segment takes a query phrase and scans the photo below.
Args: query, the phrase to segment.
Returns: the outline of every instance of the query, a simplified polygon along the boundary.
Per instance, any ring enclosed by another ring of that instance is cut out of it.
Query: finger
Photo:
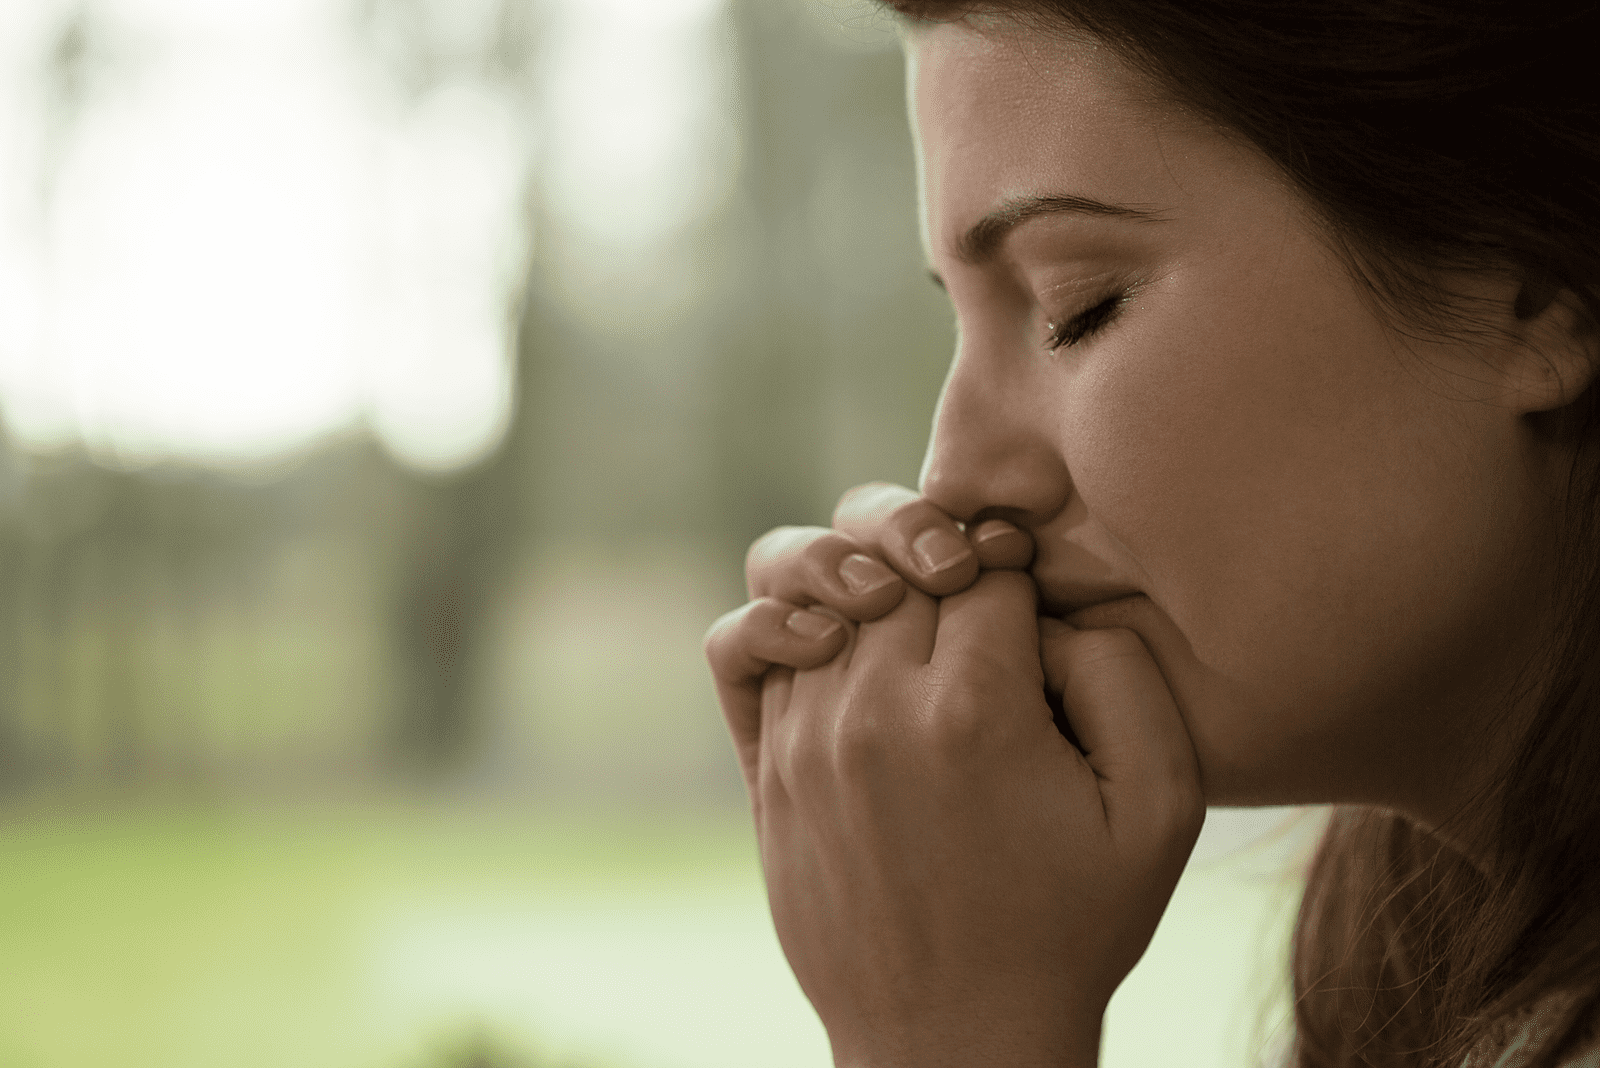
[[[984,571],[972,587],[943,599],[939,607],[938,630],[932,663],[948,665],[953,671],[980,672],[999,680],[1029,679],[1036,685],[1043,683],[1040,661],[1036,587],[1030,576],[1017,570]]]
[[[825,527],[790,527],[773,529],[753,544],[746,556],[747,585],[752,598],[772,597],[800,606],[824,604],[849,619],[858,621],[878,618],[898,604],[906,586],[903,580],[881,560],[865,553],[852,538]]]
[[[783,730],[784,713],[791,707],[795,676],[794,670],[775,666],[762,678],[760,698],[760,713],[765,725],[760,741],[749,765],[745,765],[741,755],[741,767],[754,811],[758,833],[765,834],[765,820],[787,808],[787,797],[777,760],[776,743]]]
[[[942,596],[968,587],[979,572],[979,558],[955,519],[911,490],[887,483],[871,483],[851,489],[842,497],[833,517],[834,527],[853,538],[868,553],[879,556],[908,581],[928,594]]]
[[[1124,628],[1078,630],[1055,619],[1040,620],[1040,648],[1047,688],[1060,690],[1067,719],[1082,744],[1086,760],[1097,776],[1109,826],[1115,838],[1127,845],[1163,841],[1180,832],[1197,834],[1205,813],[1194,746],[1164,677],[1137,632]]]
[[[1024,569],[1032,562],[1034,547],[1032,538],[1025,532],[1006,520],[996,518],[983,521],[968,531],[968,538],[976,550],[981,569]]]
[[[768,598],[755,600],[720,617],[707,632],[703,646],[723,713],[744,767],[746,758],[755,758],[760,732],[760,699],[763,675],[775,664],[796,668],[812,668],[827,662],[840,652],[848,640],[843,624],[818,612]]]
[[[871,671],[874,664],[921,665],[928,663],[933,653],[939,617],[939,601],[911,586],[897,607],[882,618],[861,624],[851,661],[851,665],[864,664],[863,670]]]

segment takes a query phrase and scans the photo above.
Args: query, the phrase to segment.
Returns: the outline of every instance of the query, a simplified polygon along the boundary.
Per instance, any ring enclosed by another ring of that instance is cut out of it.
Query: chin
[[[1328,736],[1323,716],[1308,716],[1309,708],[1283,705],[1283,693],[1252,693],[1237,679],[1229,679],[1196,659],[1188,638],[1149,596],[1139,592],[1061,614],[1060,620],[1080,630],[1125,628],[1139,635],[1162,671],[1195,744],[1207,806],[1230,807],[1299,806],[1329,803],[1349,795],[1351,784],[1344,781],[1348,755],[1339,755],[1337,736]]]
[[[1208,806],[1229,807],[1302,806],[1355,801],[1362,791],[1341,768],[1341,761],[1321,747],[1302,739],[1281,738],[1276,745],[1257,731],[1230,729],[1221,737],[1207,741],[1204,730],[1195,738],[1202,788]],[[1203,721],[1205,709],[1196,710]],[[1193,723],[1195,713],[1185,714]]]

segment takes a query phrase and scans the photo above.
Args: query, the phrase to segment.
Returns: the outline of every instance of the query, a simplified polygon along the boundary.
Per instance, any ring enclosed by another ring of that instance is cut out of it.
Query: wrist
[[[835,1068],[995,1068],[1098,1068],[1102,1032],[1098,1022],[1092,1027],[1081,1028],[1069,1035],[1025,1036],[989,1034],[966,1041],[946,1034],[934,1042],[897,1043],[895,1049],[844,1050],[834,1043],[833,1054]]]

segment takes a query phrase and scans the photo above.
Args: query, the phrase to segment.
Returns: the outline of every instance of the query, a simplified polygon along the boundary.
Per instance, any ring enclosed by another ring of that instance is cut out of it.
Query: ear
[[[1570,405],[1589,388],[1600,368],[1600,328],[1575,292],[1545,271],[1530,271],[1525,275],[1512,309],[1511,335],[1515,341],[1504,365],[1505,400],[1521,414],[1552,411]]]

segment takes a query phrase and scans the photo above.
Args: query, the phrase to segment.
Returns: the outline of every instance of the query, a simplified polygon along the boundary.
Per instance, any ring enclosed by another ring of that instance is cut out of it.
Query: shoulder
[[[1586,998],[1585,991],[1559,990],[1546,995],[1537,1002],[1495,1022],[1483,1035],[1463,1063],[1461,1068],[1532,1068],[1538,1051],[1554,1038]],[[1558,1063],[1558,1068],[1600,1068],[1600,1023],[1592,1010],[1587,1012],[1566,1054]]]

